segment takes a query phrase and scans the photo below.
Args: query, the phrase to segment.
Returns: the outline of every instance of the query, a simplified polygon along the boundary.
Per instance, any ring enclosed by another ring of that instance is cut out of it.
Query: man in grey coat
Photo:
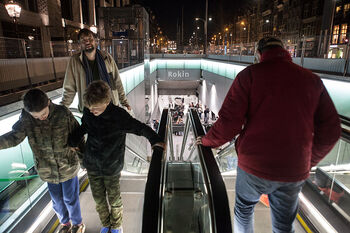
[[[69,107],[73,101],[76,93],[78,93],[78,108],[82,113],[84,104],[83,101],[83,94],[87,86],[94,80],[102,80],[108,83],[112,91],[112,101],[116,106],[121,105],[125,107],[131,112],[131,108],[126,97],[122,82],[119,73],[117,66],[112,56],[106,52],[97,49],[97,37],[93,32],[87,29],[81,29],[78,35],[78,39],[81,47],[81,52],[72,56],[68,64],[63,85],[63,96],[60,104]]]

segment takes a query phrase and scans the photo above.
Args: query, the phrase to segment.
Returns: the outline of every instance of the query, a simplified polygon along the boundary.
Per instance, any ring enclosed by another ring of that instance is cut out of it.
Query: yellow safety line
[[[313,231],[311,231],[311,230],[307,225],[304,220],[303,220],[299,214],[297,214],[297,218],[298,220],[306,231],[308,233],[313,233]]]
[[[48,233],[52,233],[56,230],[57,226],[58,228],[59,220],[57,219],[51,228]]]
[[[80,193],[84,190],[85,190],[86,187],[89,183],[89,179],[88,181],[87,177],[81,186],[80,189]]]
[[[55,231],[59,224],[59,221],[58,218],[50,229],[48,233],[53,233]],[[80,193],[84,190],[89,183],[89,181],[90,180],[86,179],[85,180],[81,186],[79,192],[80,190]]]

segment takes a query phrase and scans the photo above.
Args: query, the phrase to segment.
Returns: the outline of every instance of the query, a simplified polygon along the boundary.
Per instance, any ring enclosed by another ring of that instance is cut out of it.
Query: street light
[[[96,34],[97,34],[97,27],[95,25],[91,25],[93,26],[90,26],[90,31],[91,31]]]
[[[12,0],[10,0],[6,5],[5,3],[5,7],[9,16],[12,18],[15,25],[15,32],[17,39],[19,38],[18,33],[18,22],[17,24],[18,19],[20,16],[21,10],[21,6],[17,3]],[[19,39],[18,42],[20,42]],[[23,46],[24,48],[24,45]]]
[[[21,10],[21,6],[17,3],[12,0],[10,0],[6,5],[5,3],[5,7],[9,16],[13,19],[13,21],[15,24],[15,32],[18,39],[17,21],[17,20],[20,16]]]
[[[196,21],[200,20],[203,21],[204,25],[205,42],[204,50],[204,54],[207,54],[207,30],[208,14],[208,0],[206,0],[206,4],[205,19],[199,18],[195,18]],[[213,20],[211,19],[213,18],[209,18],[209,21]]]
[[[202,21],[204,24],[204,31],[205,41],[204,50],[204,54],[206,54],[207,48],[207,21],[205,19],[199,18],[198,17],[194,19],[197,21],[199,20]],[[196,28],[199,29],[199,27]]]
[[[19,17],[20,17],[21,11],[21,6],[17,3],[12,0],[10,0],[6,5],[5,3],[5,7],[9,16],[12,18],[15,24],[15,31],[17,39],[19,37],[18,34],[17,22]],[[24,55],[25,53],[25,60],[27,75],[30,86],[32,86],[31,80],[29,74],[29,70],[27,60],[27,55],[26,51],[25,44],[24,40],[18,40],[18,42],[21,42],[23,47]]]
[[[13,1],[14,0],[10,0],[6,5],[5,3],[5,7],[9,16],[13,19],[16,24],[17,19],[20,17],[21,10],[21,6]]]
[[[249,43],[250,41],[250,30],[251,22],[242,20],[240,24],[241,25],[243,30],[246,31],[247,31],[247,41],[245,42]],[[267,23],[269,23],[269,20],[264,21]],[[242,36],[242,40],[243,42],[243,38]]]

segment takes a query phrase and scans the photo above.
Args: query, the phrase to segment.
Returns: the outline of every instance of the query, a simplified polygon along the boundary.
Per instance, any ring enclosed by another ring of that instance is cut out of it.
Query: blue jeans
[[[234,233],[254,233],[254,207],[258,202],[262,194],[268,194],[268,197],[271,210],[272,229],[274,233],[293,233],[294,231],[293,223],[297,214],[298,204],[298,195],[302,188],[304,181],[294,182],[280,182],[272,181],[260,178],[248,173],[237,167],[236,190],[236,195],[234,213]]]
[[[73,225],[76,225],[82,223],[82,219],[81,214],[79,198],[79,181],[77,175],[75,177],[67,181],[58,184],[48,183],[48,187],[51,198],[53,203],[53,207],[59,219],[60,223],[65,224],[71,220]]]

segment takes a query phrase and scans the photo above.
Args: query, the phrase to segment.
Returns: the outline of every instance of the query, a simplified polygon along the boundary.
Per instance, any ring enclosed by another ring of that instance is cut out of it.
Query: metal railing
[[[156,147],[152,155],[152,159],[150,164],[147,181],[145,189],[144,200],[143,214],[142,227],[142,233],[154,233],[159,232],[162,227],[162,221],[161,217],[162,207],[162,198],[164,195],[164,182],[166,170],[166,151],[161,150]],[[158,132],[161,138],[165,141],[168,137],[169,132],[168,131],[168,121],[172,119],[168,117],[168,113],[167,109],[164,109],[161,118],[159,125]]]
[[[208,190],[209,202],[211,214],[212,218],[211,218],[213,230],[212,232],[215,233],[228,232],[226,233],[232,232],[232,228],[230,216],[229,204],[225,186],[224,182],[212,152],[210,148],[199,145],[198,148],[201,154],[200,159],[201,166],[203,167],[203,176],[207,185]],[[191,109],[189,116],[191,124],[193,127],[194,137],[196,138],[204,135],[204,131],[198,115],[195,109]]]

